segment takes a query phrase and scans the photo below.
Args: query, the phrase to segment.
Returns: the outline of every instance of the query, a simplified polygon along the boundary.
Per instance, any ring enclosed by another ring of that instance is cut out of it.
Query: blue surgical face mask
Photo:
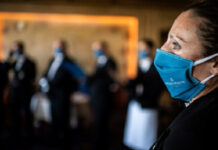
[[[14,56],[17,57],[21,56],[22,54],[22,52],[18,49],[14,51]]]
[[[138,53],[138,58],[141,59],[147,58],[148,56],[149,55],[147,51],[143,50],[139,50]]]
[[[59,56],[63,56],[64,54],[62,49],[60,48],[55,48],[54,51],[54,55],[55,57]]]
[[[103,55],[104,55],[103,50],[99,49],[95,51],[94,52],[94,56],[96,59]]]
[[[190,101],[196,96],[206,87],[205,83],[209,80],[215,76],[216,75],[211,75],[202,81],[198,81],[197,79],[192,76],[192,70],[194,66],[201,64],[217,56],[218,56],[218,53],[215,54],[202,59],[194,62],[192,60],[181,57],[167,52],[159,49],[157,49],[156,54],[154,61],[154,64],[162,79],[168,89],[168,90],[173,98],[180,99],[188,102]]]

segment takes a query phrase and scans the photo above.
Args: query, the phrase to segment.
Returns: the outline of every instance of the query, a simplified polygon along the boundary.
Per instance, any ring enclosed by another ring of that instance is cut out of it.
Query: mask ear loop
[[[218,53],[216,53],[212,55],[204,58],[196,61],[194,62],[194,66],[201,64],[213,58],[218,56]]]
[[[204,84],[211,79],[217,75],[211,74],[213,75],[211,75],[202,81],[200,82],[203,84]]]
[[[218,56],[218,53],[216,53],[212,55],[199,60],[195,61],[193,66],[195,66],[203,63],[213,58]],[[202,81],[200,82],[203,84],[204,84],[211,79],[217,75],[211,74],[213,75],[211,75]]]

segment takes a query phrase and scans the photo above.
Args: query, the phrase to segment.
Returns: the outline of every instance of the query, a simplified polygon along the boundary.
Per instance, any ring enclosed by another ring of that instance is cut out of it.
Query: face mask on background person
[[[102,49],[98,49],[97,51],[96,49],[93,53],[95,58],[98,59],[99,57],[104,55],[104,54]]]
[[[20,49],[17,49],[16,51],[15,49],[13,53],[15,57],[18,57],[22,55],[22,53]]]
[[[206,87],[205,83],[209,80],[215,76],[215,75],[212,74],[202,81],[198,81],[197,79],[193,77],[192,72],[193,67],[201,64],[209,60],[218,56],[218,53],[212,55],[196,61],[195,62],[189,59],[184,58],[170,53],[159,49],[157,49],[156,54],[154,61],[154,64],[162,79],[168,89],[168,90],[173,98],[180,99],[188,102],[190,101],[196,96]]]
[[[138,58],[140,59],[144,59],[148,57],[149,55],[149,53],[147,51],[143,50],[138,50]]]
[[[138,50],[138,58],[139,68],[140,68],[142,72],[147,72],[149,69],[151,65],[152,61],[152,60],[149,56],[149,55],[148,51],[144,50]]]
[[[57,57],[63,57],[64,54],[62,49],[60,48],[55,48],[54,52],[54,56]]]

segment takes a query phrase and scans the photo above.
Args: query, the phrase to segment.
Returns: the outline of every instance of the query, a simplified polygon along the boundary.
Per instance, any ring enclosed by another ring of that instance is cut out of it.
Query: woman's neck
[[[207,82],[206,87],[203,91],[202,91],[195,97],[189,102],[190,104],[195,101],[199,99],[201,97],[206,95],[218,87],[218,76],[215,77],[209,81]]]

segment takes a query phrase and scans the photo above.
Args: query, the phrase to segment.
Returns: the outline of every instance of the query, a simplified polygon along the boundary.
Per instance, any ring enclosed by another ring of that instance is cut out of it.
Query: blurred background
[[[96,20],[96,24],[91,25],[87,22],[79,25],[76,23],[66,23],[66,21],[60,21],[57,23],[46,21],[38,19],[29,20],[18,16],[17,19],[12,19],[10,15],[1,20],[2,36],[1,34],[2,42],[2,54],[5,58],[10,48],[10,45],[14,40],[19,39],[26,43],[26,51],[28,55],[36,57],[37,61],[39,61],[39,65],[37,65],[37,69],[41,72],[45,69],[46,58],[52,53],[52,47],[50,46],[53,40],[60,38],[66,39],[70,50],[69,55],[79,56],[76,59],[89,74],[92,70],[93,62],[92,59],[88,66],[86,62],[91,55],[90,46],[93,41],[101,39],[106,40],[110,47],[112,55],[118,62],[120,66],[124,65],[123,55],[128,49],[127,45],[129,33],[127,26],[118,23],[104,26]],[[46,0],[42,1],[26,0],[13,0],[9,2],[5,0],[1,0],[0,11],[3,12],[20,12],[28,14],[29,13],[38,13],[42,14],[44,13],[68,15],[73,14],[100,16],[116,16],[129,17],[127,16],[135,17],[138,21],[138,32],[136,28],[137,38],[148,37],[154,41],[156,47],[160,47],[166,39],[169,30],[174,20],[184,7],[193,2],[193,0],[189,0],[176,2],[172,0],[157,0],[153,1],[147,0],[129,0],[125,1],[119,0],[64,0],[60,1],[56,0],[54,1]],[[120,75],[122,78],[125,76],[121,68]]]
[[[41,1],[35,0],[0,0],[0,54],[1,62],[4,66],[0,73],[5,75],[5,79],[1,74],[2,81],[1,108],[1,116],[0,149],[7,150],[15,149],[40,150],[55,150],[64,149],[87,150],[96,149],[127,150],[132,148],[123,143],[125,125],[128,108],[130,92],[127,89],[128,81],[137,77],[138,51],[138,41],[143,38],[153,41],[152,51],[149,53],[152,60],[155,54],[155,49],[161,46],[165,42],[170,28],[174,20],[181,11],[187,6],[196,1],[192,0],[174,1],[176,0],[45,0]],[[158,136],[165,129],[181,109],[181,105],[175,101],[172,101],[167,91],[164,88],[158,98]],[[21,97],[18,105],[19,93],[25,95],[30,87],[17,86],[18,80],[21,85],[27,82],[22,81],[27,75],[25,71],[21,71],[12,65],[18,63],[18,56],[13,63],[11,51],[16,51],[15,45],[19,48],[19,43],[24,46],[22,54],[35,63],[27,72],[34,72],[30,85],[32,89],[30,96],[25,100]],[[71,59],[67,60],[73,66],[77,65],[77,69],[65,69],[70,71],[67,73],[61,73],[61,84],[57,84],[50,79],[48,75],[53,63],[56,59],[56,52],[61,49],[64,53],[60,58],[67,56]],[[61,133],[53,134],[60,129],[52,128],[59,126],[54,123],[54,105],[58,107],[63,103],[55,103],[53,99],[60,99],[67,95],[50,94],[57,89],[56,94],[61,90],[66,91],[71,88],[70,96],[68,93],[66,106],[56,110],[56,115],[69,108],[69,112],[61,116],[57,122],[64,122],[63,117],[67,116],[68,123],[62,123],[65,125],[69,123],[69,130],[66,131],[60,127]],[[104,58],[102,57],[103,65],[100,58],[94,56],[102,54],[94,53],[100,48],[106,57],[106,61],[113,60],[106,68],[108,69],[107,74],[99,75],[99,65],[104,66]],[[96,102],[96,94],[106,92],[106,98],[110,97],[109,103],[98,105],[101,100]],[[99,90],[95,87],[101,88],[107,86],[112,87],[108,97],[107,92]],[[49,90],[43,90],[44,80],[39,80],[45,77]],[[15,89],[25,88],[19,92],[17,97],[14,91],[19,91]],[[68,78],[68,74],[72,75],[75,82]],[[101,147],[95,148],[96,143],[100,142]],[[108,126],[107,131],[98,127]],[[19,126],[19,134],[13,132]],[[25,101],[28,101],[28,105],[22,106]],[[98,141],[99,136],[105,141]],[[85,89],[81,90],[82,85],[85,84]],[[19,121],[19,125],[15,124],[17,118]],[[109,76],[108,78],[99,80],[105,76]],[[19,114],[19,117],[14,117],[14,114]],[[100,120],[106,117],[108,121]],[[111,83],[101,84],[106,81]],[[27,128],[31,127],[31,133]],[[103,113],[103,117],[98,116]],[[99,119],[101,123],[97,124]],[[16,113],[13,109],[17,109]]]

